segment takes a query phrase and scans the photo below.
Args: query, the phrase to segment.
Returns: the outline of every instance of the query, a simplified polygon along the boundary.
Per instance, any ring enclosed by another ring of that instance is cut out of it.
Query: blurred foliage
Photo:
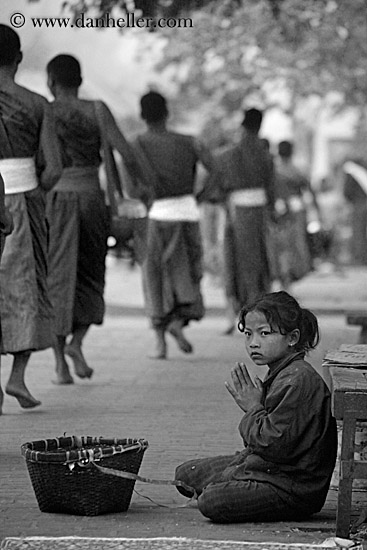
[[[330,90],[343,92],[347,102],[359,104],[366,103],[367,93],[367,0],[156,0],[65,0],[61,5],[77,14],[93,12],[100,16],[117,11],[137,11],[146,17],[158,16],[175,17],[183,14],[192,16],[193,24],[191,28],[156,30],[167,37],[168,43],[165,63],[174,63],[185,67],[186,82],[182,82],[182,89],[200,78],[201,95],[210,96],[220,87],[223,91],[225,102],[237,103],[243,93],[262,92],[264,83],[283,80],[294,94],[303,96],[312,93],[324,94]],[[243,91],[240,95],[239,81]]]
[[[97,10],[98,14],[102,16],[107,13],[111,13],[113,9],[117,8],[125,12],[139,11],[143,17],[161,16],[166,17],[177,17],[183,14],[191,13],[207,6],[214,6],[221,3],[220,0],[65,0],[62,5],[69,8],[77,13],[87,12],[93,9]],[[267,0],[274,16],[276,18],[281,14],[283,0]],[[233,3],[239,6],[243,5],[243,0],[233,0]],[[35,2],[39,0],[28,0],[31,2]]]
[[[167,41],[163,59],[157,69],[168,72],[176,87],[177,106],[183,112],[199,111],[204,121],[204,133],[209,140],[219,145],[226,140],[226,132],[234,128],[233,119],[237,120],[241,109],[249,103],[268,108],[283,101],[282,108],[293,114],[304,98],[314,95],[324,98],[332,91],[340,94],[340,106],[350,105],[365,106],[367,102],[367,0],[67,0],[62,5],[76,14],[83,12],[98,14],[138,11],[142,16],[151,17],[192,17],[193,27],[157,30]]]
[[[101,18],[107,13],[112,13],[113,10],[118,9],[124,12],[140,12],[143,17],[176,17],[182,14],[194,11],[213,3],[217,0],[64,0],[63,7],[68,8],[77,13],[88,12],[95,10]],[[268,0],[272,2],[276,2],[279,0]],[[38,1],[36,0],[28,0],[31,1]]]
[[[337,92],[341,100],[338,105],[352,105],[365,106],[367,102],[367,4],[365,0],[280,0],[276,3],[265,0],[244,0],[240,3],[227,0],[222,3],[208,6],[194,14],[194,26],[179,33],[165,33],[168,41],[161,69],[170,69],[176,82],[181,105],[185,100],[188,110],[204,104],[207,111],[205,130],[207,137],[215,138],[215,133],[226,134],[226,123],[233,128],[231,118],[238,109],[254,103],[265,108],[281,103],[284,110],[293,115],[297,106],[304,98],[314,95],[323,98],[331,92]],[[218,135],[217,140],[219,145],[222,137]]]

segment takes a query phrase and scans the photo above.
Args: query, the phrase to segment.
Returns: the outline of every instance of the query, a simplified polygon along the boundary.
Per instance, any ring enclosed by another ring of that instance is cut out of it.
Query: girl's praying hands
[[[255,382],[252,381],[246,366],[244,362],[238,362],[236,366],[232,369],[231,374],[233,384],[233,388],[228,382],[225,382],[225,386],[236,402],[239,407],[245,412],[261,403],[262,389],[262,382],[259,377],[255,376]]]

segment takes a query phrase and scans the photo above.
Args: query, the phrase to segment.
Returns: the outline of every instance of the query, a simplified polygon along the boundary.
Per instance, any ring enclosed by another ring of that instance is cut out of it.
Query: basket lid
[[[148,442],[144,439],[125,439],[84,436],[63,436],[60,437],[24,443],[21,447],[21,453],[24,458],[32,462],[42,462],[63,463],[78,462],[86,459],[91,460],[95,460],[131,451],[145,451],[148,446]]]

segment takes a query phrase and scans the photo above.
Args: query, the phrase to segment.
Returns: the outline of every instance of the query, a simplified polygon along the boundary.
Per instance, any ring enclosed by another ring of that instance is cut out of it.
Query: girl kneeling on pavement
[[[296,300],[285,291],[267,294],[240,311],[238,330],[244,334],[246,349],[250,358],[237,364],[231,373],[232,385],[226,382],[227,389],[244,414],[239,426],[239,431],[244,443],[244,449],[232,455],[192,460],[180,465],[176,470],[176,478],[193,488],[198,496],[198,507],[201,513],[215,522],[245,522],[299,520],[321,510],[325,502],[336,459],[337,445],[336,422],[331,413],[331,395],[323,379],[304,358],[305,354],[319,343],[318,322],[313,313],[306,309],[302,309]],[[252,381],[247,368],[251,361],[257,365],[266,365],[270,368],[263,382],[257,377]],[[193,494],[179,486],[178,491],[191,498]]]

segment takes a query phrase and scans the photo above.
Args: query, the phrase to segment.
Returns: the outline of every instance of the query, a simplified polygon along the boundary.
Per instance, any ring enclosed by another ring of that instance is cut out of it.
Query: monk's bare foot
[[[167,352],[166,347],[162,347],[153,351],[148,357],[148,358],[153,359],[162,360],[167,359]]]
[[[6,387],[6,394],[15,397],[18,401],[21,407],[27,409],[34,408],[41,405],[41,401],[34,398],[26,388],[19,388],[12,386],[8,384]]]
[[[167,330],[175,339],[178,345],[179,349],[185,353],[193,353],[193,347],[191,343],[186,339],[183,333],[182,326],[180,322],[172,321],[174,322],[170,323]]]
[[[64,357],[62,357],[57,359],[55,372],[56,374],[56,378],[52,380],[52,383],[56,385],[69,385],[75,383],[70,373],[69,366]]]
[[[165,339],[165,334],[163,330],[157,329],[155,332],[156,339],[155,348],[153,352],[148,356],[151,359],[166,359],[167,357],[167,347]]]
[[[92,377],[94,370],[88,366],[80,348],[77,348],[70,345],[66,345],[64,349],[65,354],[67,354],[72,360],[74,365],[74,369],[75,373],[78,377],[83,379],[86,378],[90,379]]]
[[[56,378],[52,380],[52,383],[56,385],[67,385],[74,384],[74,381],[71,375],[69,374],[60,373],[56,371]]]

